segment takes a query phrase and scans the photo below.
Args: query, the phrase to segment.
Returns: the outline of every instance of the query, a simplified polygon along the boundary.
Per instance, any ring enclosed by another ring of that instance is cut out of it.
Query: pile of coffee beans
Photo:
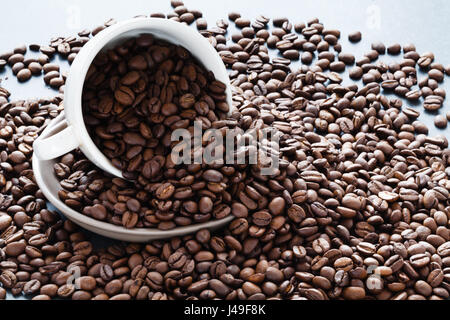
[[[56,176],[60,179],[61,189],[58,196],[68,206],[94,219],[122,226],[128,229],[135,228],[157,228],[161,230],[168,230],[176,227],[206,222],[212,219],[223,219],[231,214],[231,204],[236,192],[229,181],[239,178],[238,173],[231,167],[203,170],[200,165],[193,165],[178,171],[174,177],[168,177],[164,182],[148,183],[133,182],[118,178],[112,178],[98,169],[78,151],[64,155],[54,167]]]
[[[424,97],[425,108],[436,109],[441,107],[446,93],[437,85],[441,79],[442,67],[434,63],[432,54],[417,54],[412,45],[403,46],[404,60],[397,65],[387,66],[375,60],[387,50],[391,54],[399,54],[401,48],[374,43],[370,52],[359,61],[351,55],[340,52],[340,31],[325,29],[318,19],[293,24],[286,18],[273,19],[273,28],[267,29],[271,20],[263,15],[252,21],[231,12],[229,18],[243,31],[232,35],[232,42],[226,42],[228,22],[222,20],[209,30],[200,12],[187,9],[181,1],[172,1],[174,14],[152,14],[189,24],[198,19],[201,33],[209,39],[230,70],[235,111],[230,120],[218,119],[224,126],[263,129],[267,127],[275,128],[281,135],[279,146],[280,168],[271,176],[262,175],[257,165],[236,166],[226,183],[230,190],[230,211],[237,218],[224,230],[213,233],[203,230],[194,235],[143,244],[123,243],[97,249],[73,223],[61,220],[58,214],[47,209],[45,201],[33,178],[31,167],[32,143],[50,119],[61,110],[62,96],[47,100],[8,102],[9,93],[4,88],[0,90],[0,278],[0,298],[5,297],[5,289],[16,295],[24,294],[35,299],[69,298],[104,300],[232,299],[249,300],[276,299],[314,299],[444,300],[450,298],[450,205],[449,201],[450,151],[445,136],[429,137],[426,125],[418,121],[419,110],[403,105],[405,100],[385,96],[388,90],[410,99]],[[91,216],[115,223],[122,213],[133,219],[143,197],[155,198],[154,190],[132,190],[122,180],[108,177],[92,165],[77,151],[62,157],[54,169],[66,191],[65,201]],[[343,85],[343,77],[348,75],[355,79],[364,78],[364,84]],[[430,70],[425,82],[416,78],[416,66]],[[291,66],[291,59],[301,59],[302,65],[295,71]],[[283,56],[272,57],[267,48],[277,48]],[[357,32],[348,36],[353,42],[361,41],[361,34]],[[201,203],[211,209],[211,202],[204,200],[191,205],[200,208]],[[358,69],[345,70],[356,62]],[[204,178],[193,175],[195,183]],[[118,163],[124,169],[123,158]]]

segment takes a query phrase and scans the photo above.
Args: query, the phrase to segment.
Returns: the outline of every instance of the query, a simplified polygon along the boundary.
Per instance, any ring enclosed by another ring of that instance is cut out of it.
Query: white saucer
[[[106,237],[119,240],[133,242],[146,242],[159,239],[165,239],[182,236],[196,232],[202,229],[209,229],[214,230],[224,227],[235,218],[231,215],[221,220],[216,220],[184,227],[180,227],[166,231],[155,229],[146,229],[142,228],[128,229],[105,222],[96,220],[72,209],[59,199],[58,192],[61,188],[53,168],[56,160],[42,161],[33,156],[32,163],[34,174],[36,181],[46,198],[66,217],[83,228]],[[44,138],[63,129],[64,113],[55,118],[43,132],[40,137]]]

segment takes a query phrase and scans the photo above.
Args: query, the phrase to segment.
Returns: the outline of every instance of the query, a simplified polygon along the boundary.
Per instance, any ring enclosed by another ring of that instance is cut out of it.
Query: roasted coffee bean
[[[88,276],[84,276],[75,279],[75,285],[82,290],[88,291],[92,291],[96,286],[97,285],[94,277]]]
[[[192,23],[195,19],[195,17],[191,12],[187,12],[185,13],[180,16],[180,20],[183,22],[187,23],[188,25]]]
[[[401,50],[402,49],[400,44],[397,43],[392,45],[387,48],[388,53],[392,55],[396,55],[400,54]]]
[[[115,91],[114,96],[116,100],[120,103],[125,106],[129,106],[134,102],[135,96],[133,91],[129,88],[125,86],[121,86]]]
[[[342,293],[344,298],[350,300],[361,300],[365,298],[366,294],[364,288],[358,287],[347,287],[343,289],[343,293]]]
[[[444,279],[444,274],[442,270],[440,269],[434,269],[434,270],[430,272],[427,278],[427,281],[430,286],[434,288],[440,285]]]
[[[252,217],[252,222],[258,226],[263,227],[269,225],[272,220],[272,218],[269,212],[261,211],[257,211],[259,212],[254,213]]]
[[[448,241],[444,243],[437,248],[437,254],[438,254],[443,257],[445,257],[450,256],[450,241],[449,243]]]
[[[429,78],[435,80],[439,82],[442,82],[444,79],[444,75],[443,71],[436,69],[431,69],[428,73]]]
[[[247,19],[241,17],[234,19],[234,22],[238,28],[242,28],[241,29],[246,27],[250,27],[251,23],[251,21]]]
[[[10,256],[16,257],[23,253],[25,251],[26,243],[17,241],[18,242],[10,242],[4,249],[6,254]]]
[[[426,68],[430,66],[434,60],[434,54],[430,52],[427,52],[422,54],[417,62],[420,68]]]
[[[237,12],[230,12],[228,15],[229,20],[233,21],[237,21],[235,20],[241,17],[241,14]]]
[[[196,20],[196,26],[198,30],[203,30],[207,29],[208,26],[207,21],[206,19],[202,18]]]
[[[35,62],[31,62],[28,66],[28,68],[31,72],[33,75],[37,75],[41,74],[42,70],[42,66],[39,63]]]
[[[52,63],[48,63],[43,65],[43,70],[45,74],[46,74],[53,71],[59,72],[60,70],[60,69],[59,65]]]
[[[3,231],[9,227],[12,221],[12,217],[6,214],[0,214],[0,231]]]
[[[311,64],[312,60],[313,62],[314,57],[312,53],[310,52],[306,51],[302,53],[301,58],[302,63],[307,64]]]
[[[372,44],[372,49],[375,50],[380,54],[385,54],[386,50],[386,49],[385,45],[381,42],[376,42]]]
[[[18,62],[14,64],[11,69],[12,69],[13,74],[17,76],[19,72],[25,68],[25,64],[21,62]]]
[[[114,272],[112,268],[112,267],[107,264],[102,264],[101,266],[100,264],[100,269],[99,273],[101,278],[105,281],[110,281],[114,276]]]
[[[21,82],[22,82],[26,81],[30,79],[32,75],[32,71],[29,70],[31,69],[23,69],[19,71],[18,71],[17,75],[17,79]]]
[[[27,295],[32,295],[38,292],[41,287],[41,284],[39,280],[35,279],[34,279],[25,283],[23,288],[23,292]]]
[[[2,283],[3,287],[6,288],[10,289],[14,287],[15,286],[17,282],[17,278],[15,274],[12,271],[8,270],[4,270],[0,275],[0,283]]]
[[[355,57],[351,54],[347,53],[339,53],[338,55],[338,59],[343,62],[347,65],[353,65],[355,61]]]
[[[434,120],[434,123],[437,128],[441,128],[442,129],[447,127],[447,118],[443,115],[437,115]]]
[[[352,68],[351,68],[349,72],[349,75],[351,79],[358,80],[362,77],[364,73],[362,68],[357,66]]]
[[[350,33],[348,37],[350,41],[355,43],[361,41],[362,37],[362,36],[361,32],[357,31],[355,32]]]
[[[248,215],[248,210],[246,206],[240,203],[233,203],[232,208],[232,214],[238,218],[246,218]]]
[[[332,62],[330,65],[330,70],[332,71],[339,72],[343,72],[345,69],[345,63],[341,61],[335,61],[337,62]]]
[[[94,218],[98,220],[105,220],[107,217],[107,210],[103,205],[97,204],[95,205],[89,209],[89,214]]]
[[[206,181],[211,182],[215,182],[217,183],[222,181],[223,177],[223,175],[219,172],[215,170],[208,170],[203,173],[203,177]]]
[[[15,53],[10,56],[9,57],[7,60],[10,65],[13,65],[17,63],[22,62],[25,60],[24,55],[21,53]]]

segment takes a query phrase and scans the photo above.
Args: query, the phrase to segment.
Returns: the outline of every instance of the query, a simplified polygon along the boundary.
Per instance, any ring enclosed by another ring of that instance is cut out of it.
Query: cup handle
[[[72,126],[67,124],[66,120],[63,120],[63,122],[55,126],[63,128],[60,131],[55,133],[52,135],[38,138],[33,144],[34,156],[41,160],[51,160],[59,157],[79,147],[80,143],[76,137]]]

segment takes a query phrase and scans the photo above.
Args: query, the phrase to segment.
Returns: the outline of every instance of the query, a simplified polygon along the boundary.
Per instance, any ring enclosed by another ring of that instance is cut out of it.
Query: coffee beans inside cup
[[[155,38],[149,33],[136,39],[132,39],[98,56],[89,71],[85,83],[83,95],[83,110],[85,121],[91,136],[96,144],[117,168],[121,169],[125,178],[131,180],[146,180],[150,182],[159,182],[165,169],[174,174],[175,168],[168,157],[172,150],[172,132],[177,129],[191,129],[195,120],[202,122],[204,129],[209,129],[217,120],[225,118],[230,109],[226,101],[225,85],[215,79],[213,74],[204,69],[190,54],[186,49]]]

